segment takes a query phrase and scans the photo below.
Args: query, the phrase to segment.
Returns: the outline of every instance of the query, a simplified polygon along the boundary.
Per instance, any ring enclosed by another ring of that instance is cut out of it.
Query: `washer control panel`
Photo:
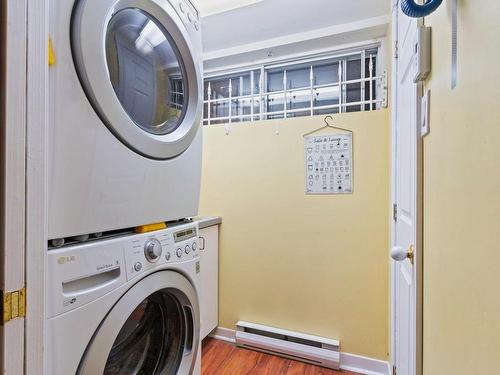
[[[198,225],[189,223],[159,231],[133,236],[125,245],[125,261],[127,281],[143,273],[151,270],[162,265],[182,262],[194,259],[199,257],[198,234]]]

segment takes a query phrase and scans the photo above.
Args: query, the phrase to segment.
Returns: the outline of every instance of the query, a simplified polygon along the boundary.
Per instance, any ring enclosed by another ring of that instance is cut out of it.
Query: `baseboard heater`
[[[237,346],[249,349],[263,352],[324,367],[338,370],[340,365],[340,343],[339,341],[266,326],[242,321],[239,321],[236,326],[237,329],[235,337]]]

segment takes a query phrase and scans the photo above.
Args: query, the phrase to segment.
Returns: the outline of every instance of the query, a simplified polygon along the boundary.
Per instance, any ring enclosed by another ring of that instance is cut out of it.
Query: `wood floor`
[[[223,341],[208,338],[203,342],[202,351],[202,375],[358,375],[352,372],[331,370],[287,359],[253,351],[238,348],[231,344]]]

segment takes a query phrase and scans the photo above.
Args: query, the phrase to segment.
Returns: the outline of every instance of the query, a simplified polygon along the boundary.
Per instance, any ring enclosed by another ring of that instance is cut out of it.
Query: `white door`
[[[391,254],[393,258],[393,316],[392,320],[393,338],[392,359],[398,375],[421,375],[421,286],[421,259],[420,254],[421,244],[419,234],[421,230],[420,223],[420,150],[420,139],[418,123],[420,110],[420,84],[414,83],[418,21],[403,15],[400,6],[396,0],[393,14],[397,44],[394,62],[394,84],[395,96],[393,124],[394,130],[393,164],[394,168],[393,181],[393,197],[395,205],[393,233],[393,248]]]

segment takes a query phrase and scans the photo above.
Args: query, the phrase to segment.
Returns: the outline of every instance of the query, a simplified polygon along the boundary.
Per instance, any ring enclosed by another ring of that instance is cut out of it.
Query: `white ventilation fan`
[[[324,367],[338,370],[340,366],[340,343],[339,341],[266,326],[240,321],[236,325],[236,345],[240,347],[272,354]]]

